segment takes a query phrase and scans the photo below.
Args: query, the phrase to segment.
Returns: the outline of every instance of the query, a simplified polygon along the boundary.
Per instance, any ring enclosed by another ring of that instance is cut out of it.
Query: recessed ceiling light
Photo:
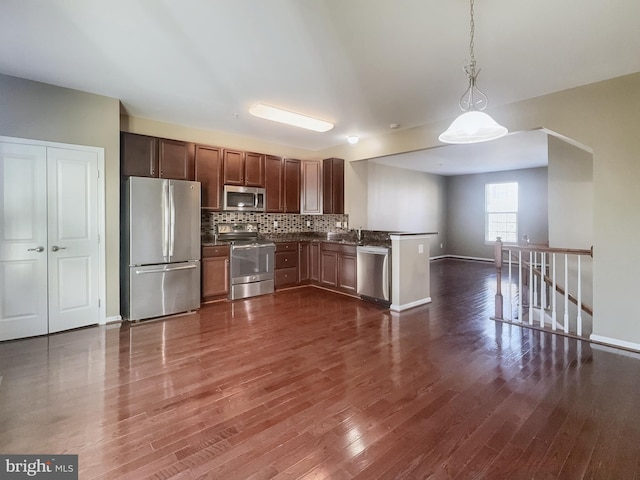
[[[357,144],[359,141],[359,137],[355,135],[351,135],[346,137],[349,144]]]
[[[330,130],[335,126],[331,123],[300,114],[261,104],[255,104],[248,110],[251,114],[257,117],[306,129],[318,132],[325,132]]]

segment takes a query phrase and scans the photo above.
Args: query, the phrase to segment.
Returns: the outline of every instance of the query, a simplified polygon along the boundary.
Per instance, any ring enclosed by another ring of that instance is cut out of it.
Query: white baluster
[[[508,249],[508,308],[509,313],[507,318],[513,322],[512,291],[512,251]]]
[[[544,327],[545,314],[546,304],[546,285],[544,277],[545,277],[545,253],[541,251],[541,265],[540,288],[540,328]]]
[[[522,251],[519,251],[518,254],[519,258],[518,259],[519,280],[518,291],[519,298],[518,307],[518,320],[523,323],[523,287],[522,264]]]
[[[556,291],[556,255],[554,252],[552,255],[552,316],[552,330],[557,330],[556,303],[557,303],[556,298],[557,298]]]
[[[564,303],[564,323],[563,328],[565,333],[568,333],[569,327],[569,293],[568,260],[568,256],[566,253],[565,255],[564,274],[565,278],[564,285],[565,290]]]
[[[533,303],[534,295],[533,284],[534,280],[533,271],[533,253],[534,252],[530,251],[529,260],[529,324],[533,326]]]
[[[577,277],[578,284],[577,313],[577,335],[582,337],[582,314],[581,316],[582,307],[581,309],[582,304],[581,281],[581,257],[579,256],[577,257],[578,263],[578,267],[577,271],[578,279]]]

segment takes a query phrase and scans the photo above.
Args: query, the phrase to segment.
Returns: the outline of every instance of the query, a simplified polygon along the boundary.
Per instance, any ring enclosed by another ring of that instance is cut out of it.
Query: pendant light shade
[[[479,111],[472,110],[464,113],[454,120],[447,130],[438,137],[441,142],[453,144],[463,144],[483,142],[499,138],[505,136],[508,132],[507,128],[499,124],[487,114]]]
[[[487,96],[477,88],[477,78],[480,72],[476,67],[474,52],[474,36],[475,32],[474,13],[474,0],[470,0],[470,63],[464,67],[468,78],[468,88],[459,100],[459,106],[464,113],[454,120],[447,130],[438,137],[441,142],[455,144],[465,144],[483,142],[499,138],[505,136],[508,132],[507,128],[499,124],[489,115],[482,112],[486,107],[488,102]]]

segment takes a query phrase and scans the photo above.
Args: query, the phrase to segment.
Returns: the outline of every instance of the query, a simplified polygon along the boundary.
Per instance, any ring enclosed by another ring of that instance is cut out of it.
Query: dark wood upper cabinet
[[[261,187],[265,187],[265,155],[257,153],[237,151],[233,150],[224,150],[223,163],[223,168],[224,176],[223,183],[230,185]]]
[[[246,152],[245,155],[245,167],[244,165],[245,173],[244,178],[246,186],[261,187],[265,187],[265,155],[251,152]]]
[[[130,176],[153,177],[187,180],[194,180],[195,176],[193,152],[193,145],[186,142],[159,138],[125,132],[121,132],[121,176],[125,177]]]
[[[300,213],[300,160],[292,159],[284,159],[284,213]]]
[[[208,208],[218,210],[222,210],[222,174],[223,170],[222,157],[222,149],[208,146],[195,145],[195,180],[201,182],[201,202],[202,208]]]
[[[195,176],[193,153],[193,145],[185,142],[166,139],[158,139],[159,151],[159,177],[164,178],[182,180],[194,180]]]
[[[269,155],[265,156],[265,179],[266,201],[266,212],[271,213],[280,213],[284,211],[284,189],[283,182],[284,178],[283,171],[283,162],[281,158]]]
[[[224,150],[223,157],[223,164],[224,184],[243,186],[245,181],[244,172],[244,152],[231,150]]]
[[[121,176],[125,177],[129,176],[152,177],[158,177],[158,146],[157,137],[121,132]]]
[[[336,158],[323,159],[323,214],[344,214],[344,160]]]
[[[318,160],[303,160],[301,163],[301,197],[300,214],[321,214],[323,206],[322,201],[323,177],[322,179],[322,161]]]

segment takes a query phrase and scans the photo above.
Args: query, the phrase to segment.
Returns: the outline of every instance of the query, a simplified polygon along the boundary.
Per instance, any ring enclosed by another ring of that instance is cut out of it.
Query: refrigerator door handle
[[[172,257],[174,254],[175,232],[175,206],[174,185],[170,184],[169,187],[169,200],[170,212],[169,235],[169,257]]]
[[[138,270],[134,271],[137,275],[146,274],[159,273],[163,273],[181,270],[186,270],[193,269],[197,268],[197,266],[193,264],[191,265],[181,266],[163,269],[156,269]]]
[[[162,253],[163,257],[168,257],[169,253],[169,238],[168,231],[170,220],[169,216],[168,197],[168,185],[165,181],[162,186]]]

